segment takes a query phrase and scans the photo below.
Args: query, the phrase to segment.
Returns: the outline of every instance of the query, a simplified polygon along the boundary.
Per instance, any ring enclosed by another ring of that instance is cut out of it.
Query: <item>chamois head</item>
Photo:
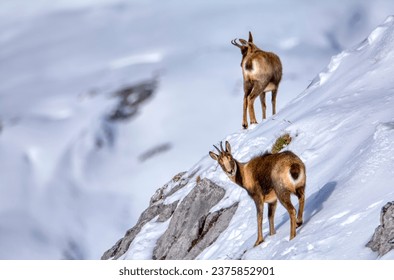
[[[239,48],[240,48],[243,58],[249,53],[257,48],[254,44],[253,41],[253,37],[251,32],[249,30],[249,37],[248,41],[247,41],[243,39],[238,39],[240,43],[241,44],[237,43],[237,39],[232,40],[231,43],[235,46]]]
[[[236,176],[235,175],[237,171],[237,166],[236,162],[231,153],[231,148],[230,143],[226,140],[225,145],[226,149],[224,150],[222,146],[222,142],[220,142],[220,151],[214,144],[214,148],[217,150],[219,154],[215,154],[215,153],[210,151],[209,154],[211,158],[217,161],[225,173],[230,177]]]

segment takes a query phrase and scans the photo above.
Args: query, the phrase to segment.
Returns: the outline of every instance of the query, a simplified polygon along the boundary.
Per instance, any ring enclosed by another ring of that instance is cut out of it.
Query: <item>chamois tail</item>
[[[293,163],[294,164],[291,164],[290,171],[291,177],[294,179],[292,180],[297,180],[299,178],[301,170],[300,165],[297,163]]]

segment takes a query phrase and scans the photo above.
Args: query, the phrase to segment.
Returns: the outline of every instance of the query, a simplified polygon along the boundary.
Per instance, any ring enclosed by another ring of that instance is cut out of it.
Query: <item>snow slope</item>
[[[160,1],[156,0],[0,0],[0,259],[96,259],[119,238],[147,205],[154,190],[180,171],[192,165],[210,148],[212,143],[240,127],[242,110],[242,87],[239,51],[229,43],[236,37],[245,37],[250,29],[258,46],[279,53],[284,65],[284,75],[277,101],[279,111],[310,83],[312,77],[322,69],[332,55],[360,40],[394,8],[392,0],[350,1],[333,0],[313,4],[308,0],[299,1],[285,0],[280,1],[232,0],[186,2],[179,0]],[[112,96],[113,92],[136,83],[155,80],[159,82],[154,97],[143,103],[134,119],[121,123],[108,123],[107,118],[118,102]],[[157,150],[162,151],[151,158],[144,157]],[[246,138],[249,132],[239,132],[241,138]],[[223,106],[232,110],[218,110]]]
[[[278,206],[276,217],[276,235],[268,237],[268,222],[266,216],[263,223],[265,242],[253,249],[256,236],[256,221],[254,204],[245,191],[233,184],[211,158],[206,154],[188,173],[192,174],[198,170],[194,176],[207,177],[226,189],[226,195],[210,212],[232,205],[235,201],[239,201],[239,206],[229,226],[214,243],[199,255],[198,259],[374,259],[378,256],[365,246],[379,222],[380,208],[394,197],[394,105],[394,16],[391,16],[371,33],[368,38],[358,45],[333,57],[327,68],[319,74],[307,89],[272,118],[247,130],[240,130],[221,140],[230,141],[235,158],[244,161],[270,148],[277,137],[286,132],[292,135],[293,141],[287,148],[299,155],[306,164],[307,172],[306,203],[303,226],[297,230],[297,237],[291,241],[288,240],[290,227],[288,215],[283,206]],[[128,259],[149,258],[156,242],[169,223],[160,223],[153,220],[144,227],[131,244],[129,251],[122,257]],[[166,199],[168,204],[185,196],[195,184],[193,179],[190,184]],[[386,259],[394,259],[394,251],[382,257]]]

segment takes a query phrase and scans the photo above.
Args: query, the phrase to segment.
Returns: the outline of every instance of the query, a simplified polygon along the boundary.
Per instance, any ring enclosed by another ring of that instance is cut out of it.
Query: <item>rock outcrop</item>
[[[225,196],[225,190],[207,179],[202,179],[196,186],[183,200],[177,208],[174,213],[168,228],[158,241],[153,253],[153,259],[193,259],[206,248],[214,242],[222,231],[226,229],[237,207],[237,203],[225,209],[211,213],[209,211],[214,206]]]
[[[152,259],[195,259],[203,250],[211,245],[228,226],[239,204],[235,203],[229,207],[210,213],[210,209],[218,203],[225,195],[225,190],[208,179],[197,179],[194,187],[181,202],[177,201],[168,204],[164,204],[165,199],[169,197],[187,185],[191,180],[193,176],[187,177],[187,173],[180,173],[171,180],[168,184],[157,190],[151,199],[149,207],[143,212],[135,226],[126,232],[125,236],[121,239],[110,249],[103,254],[102,259],[117,259],[126,253],[135,237],[139,234],[143,226],[156,217],[158,222],[164,222],[171,218],[168,228],[158,240],[153,252]]]
[[[127,231],[124,237],[117,242],[113,247],[105,252],[101,258],[102,259],[117,259],[123,255],[128,249],[131,243],[137,235],[141,230],[143,226],[154,218],[158,216],[158,221],[163,222],[169,219],[175,210],[178,203],[178,201],[166,205],[163,203],[165,198],[169,196],[186,185],[187,181],[181,179],[185,172],[177,174],[168,184],[157,190],[151,199],[149,207],[142,213],[140,217],[135,226]],[[171,183],[176,184],[166,195],[164,193],[165,191]]]
[[[109,120],[114,121],[123,121],[127,120],[136,115],[141,104],[145,102],[152,97],[157,87],[157,80],[150,80],[136,85],[127,86],[117,91],[112,95],[119,99],[118,103],[115,109],[111,113],[108,117]]]
[[[388,203],[381,209],[380,225],[376,228],[371,240],[365,245],[370,248],[374,251],[379,253],[379,257],[384,255],[394,248],[394,201]]]

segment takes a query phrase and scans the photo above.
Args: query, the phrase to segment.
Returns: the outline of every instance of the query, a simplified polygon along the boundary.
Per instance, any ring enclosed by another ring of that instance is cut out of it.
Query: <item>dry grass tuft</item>
[[[276,139],[276,140],[272,147],[271,152],[272,153],[274,154],[279,152],[285,147],[290,144],[292,139],[290,135],[287,133]]]

